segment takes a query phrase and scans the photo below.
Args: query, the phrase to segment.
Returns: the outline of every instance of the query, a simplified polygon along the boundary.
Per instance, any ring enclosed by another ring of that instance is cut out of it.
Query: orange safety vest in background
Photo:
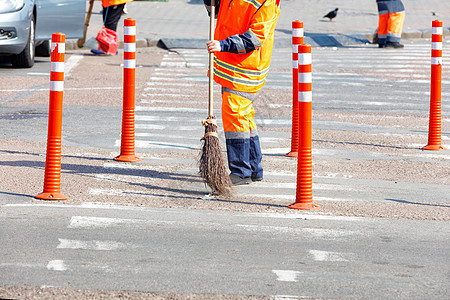
[[[133,1],[134,0],[102,0],[102,6],[105,7],[114,6],[112,5],[117,5]]]
[[[215,32],[214,39],[220,41],[237,34],[242,34],[249,30],[258,38],[262,46],[255,50],[249,53],[239,54],[224,52],[215,52],[214,65],[214,80],[222,86],[238,91],[256,93],[265,83],[265,79],[269,70],[274,38],[274,32],[277,20],[280,14],[280,10],[277,4],[277,0],[222,0],[220,6]]]

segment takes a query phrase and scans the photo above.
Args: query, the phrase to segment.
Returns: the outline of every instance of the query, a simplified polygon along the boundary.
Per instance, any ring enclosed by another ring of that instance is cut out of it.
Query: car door
[[[50,39],[52,34],[56,32],[60,32],[66,34],[66,39],[75,38],[81,38],[83,34],[86,6],[86,0],[36,0],[37,7],[36,22],[36,40],[46,40]]]

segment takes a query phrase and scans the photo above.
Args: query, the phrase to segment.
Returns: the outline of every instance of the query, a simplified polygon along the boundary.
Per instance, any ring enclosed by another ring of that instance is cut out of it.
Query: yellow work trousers
[[[387,42],[400,42],[405,15],[405,12],[399,12],[397,13],[391,13],[383,14],[379,15],[379,21],[377,35],[378,33],[378,43],[383,45]]]
[[[256,124],[254,118],[255,113],[253,107],[253,103],[256,93],[241,92],[222,87],[222,120],[225,134],[227,149],[228,162],[231,173],[237,175],[242,178],[248,177],[255,178],[262,178],[263,174],[263,169],[261,164],[262,156]]]

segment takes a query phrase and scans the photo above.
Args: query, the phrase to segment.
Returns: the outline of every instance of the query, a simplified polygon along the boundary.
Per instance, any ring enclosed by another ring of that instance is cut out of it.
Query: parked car
[[[84,22],[86,7],[86,0],[0,0],[0,56],[11,55],[11,61],[14,67],[31,68],[34,64],[35,56],[51,56],[51,35],[56,32],[64,33],[67,39],[74,39],[83,37]]]

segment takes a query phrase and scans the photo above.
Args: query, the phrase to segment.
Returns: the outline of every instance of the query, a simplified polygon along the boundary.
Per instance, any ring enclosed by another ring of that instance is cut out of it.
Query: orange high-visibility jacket
[[[231,36],[238,34],[242,34],[249,30],[259,39],[261,46],[257,49],[249,53],[238,54],[226,52],[215,52],[214,67],[214,80],[219,84],[230,89],[245,92],[257,92],[265,83],[265,79],[269,70],[274,38],[274,32],[276,24],[280,11],[276,0],[221,0],[220,7],[214,37],[215,40],[223,40]]]
[[[102,6],[105,7],[114,6],[112,5],[117,5],[133,1],[134,0],[102,0]]]

